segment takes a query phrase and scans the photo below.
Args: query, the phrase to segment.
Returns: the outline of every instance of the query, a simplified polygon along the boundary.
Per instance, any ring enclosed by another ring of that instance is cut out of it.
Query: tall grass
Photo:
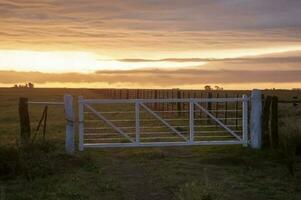
[[[24,178],[30,181],[36,178],[44,178],[51,175],[64,172],[67,169],[73,168],[77,166],[79,167],[83,165],[88,162],[87,159],[91,161],[86,157],[68,156],[56,146],[52,143],[48,142],[41,143],[32,143],[31,145],[23,146],[0,146],[0,180],[5,180],[14,179],[19,177]]]
[[[294,176],[296,172],[295,170],[295,166],[298,162],[301,155],[301,128],[300,126],[294,119],[286,117],[286,118],[282,119],[280,129],[280,150],[279,148],[280,153],[283,157],[290,174]]]

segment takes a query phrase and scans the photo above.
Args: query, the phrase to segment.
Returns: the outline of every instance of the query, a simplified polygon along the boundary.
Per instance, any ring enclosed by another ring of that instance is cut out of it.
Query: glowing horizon
[[[55,73],[77,72],[84,73],[90,73],[99,70],[130,70],[150,68],[154,69],[158,68],[163,69],[172,69],[190,67],[195,67],[204,65],[208,62],[195,61],[195,62],[190,61],[182,62],[165,61],[143,62],[124,62],[110,58],[106,56],[101,56],[91,52],[69,51],[35,51],[27,50],[29,51],[21,50],[0,50],[0,70],[4,70],[25,71],[23,72],[33,71]],[[206,57],[201,56],[201,58],[208,59],[216,59],[239,58],[249,56],[260,56],[275,53],[282,53],[301,50],[301,46],[290,46],[292,47],[273,48],[251,49],[246,50],[242,49],[238,51],[234,50],[225,51],[223,55],[218,50],[216,53],[208,54],[205,53]],[[186,52],[184,56],[180,57],[175,53],[173,59],[197,58],[198,52],[189,53]],[[161,57],[161,59],[165,59],[169,57]]]
[[[0,50],[0,70],[4,70],[25,71],[23,72],[33,71],[55,73],[77,72],[84,73],[90,73],[99,70],[130,70],[148,68],[155,68],[168,69],[200,66],[205,64],[205,62],[187,62],[183,63],[167,61],[162,61],[153,63],[149,62],[143,62],[135,63],[123,62],[106,58],[100,57],[93,53],[88,52],[64,51],[59,52],[57,51],[40,52],[34,51],[5,50],[4,50]]]

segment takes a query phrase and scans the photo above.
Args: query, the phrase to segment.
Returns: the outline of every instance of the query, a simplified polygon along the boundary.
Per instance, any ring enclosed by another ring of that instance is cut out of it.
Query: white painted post
[[[260,149],[262,144],[262,98],[261,91],[256,89],[252,91],[251,98],[251,147],[255,149]]]
[[[140,141],[140,103],[141,102],[137,101],[135,103],[135,124],[136,128],[135,126],[136,136],[136,143],[138,143],[139,145]]]
[[[192,100],[190,100],[189,105],[189,128],[190,126],[189,132],[190,130],[189,139],[189,143],[193,143],[194,141],[194,101]]]
[[[84,150],[83,139],[84,141],[84,105],[82,101],[83,101],[83,97],[81,96],[78,97],[79,111],[78,109],[79,115],[79,150],[82,151]]]
[[[243,102],[241,103],[243,104],[242,106],[242,110],[243,122],[242,120],[243,128],[242,126],[243,130],[243,146],[247,147],[248,145],[248,97],[247,95],[243,95],[242,98]]]
[[[74,124],[73,105],[73,98],[71,95],[67,94],[65,94],[64,97],[64,105],[66,120],[67,121],[66,126],[66,134],[65,145],[65,149],[68,154],[74,154]]]

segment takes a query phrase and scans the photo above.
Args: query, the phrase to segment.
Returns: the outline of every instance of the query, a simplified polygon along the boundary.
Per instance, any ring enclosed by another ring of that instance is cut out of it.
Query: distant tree
[[[223,88],[216,85],[215,87],[214,85],[215,90],[223,90]]]
[[[208,90],[212,90],[211,86],[209,85],[207,85],[203,87],[205,88],[203,89]]]
[[[34,84],[30,82],[29,84],[28,82],[28,87],[32,89],[33,87],[34,89]]]

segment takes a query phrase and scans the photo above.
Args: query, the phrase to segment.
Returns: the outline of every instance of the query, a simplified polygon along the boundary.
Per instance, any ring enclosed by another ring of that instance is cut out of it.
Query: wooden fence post
[[[30,140],[31,134],[31,130],[29,114],[28,109],[28,98],[21,97],[19,100],[19,109],[20,127],[20,141],[22,145],[27,144]]]
[[[239,106],[239,102],[237,100],[235,103],[235,126],[237,130],[238,126],[238,111],[239,107],[237,106]],[[239,94],[236,94],[236,98],[239,98]]]
[[[269,145],[269,128],[270,114],[271,102],[272,98],[271,96],[267,96],[264,101],[263,114],[263,139],[262,137],[263,141],[262,142],[264,147]]]
[[[178,101],[177,106],[178,116],[182,115],[181,114],[181,103],[179,102]],[[177,98],[178,99],[182,98],[181,97],[181,91],[178,89],[176,90],[177,94],[176,92]]]
[[[65,149],[68,154],[74,154],[74,123],[73,104],[73,98],[71,95],[67,94],[65,94],[64,97],[64,103],[66,122],[67,120],[66,127],[66,136],[65,145]]]
[[[277,96],[273,96],[272,98],[271,109],[271,126],[270,139],[272,149],[277,147],[279,143],[278,126],[278,98]]]
[[[256,89],[252,91],[251,98],[251,105],[252,103],[251,112],[251,147],[254,149],[260,149],[262,144],[262,104],[261,91]]]
[[[156,88],[154,91],[154,99],[158,99],[158,91]],[[154,108],[157,112],[158,110],[158,103],[156,103],[154,104],[155,108]]]
[[[129,99],[130,97],[129,93],[129,89],[124,90],[126,91],[126,99]]]
[[[225,104],[224,115],[224,122],[226,126],[228,122],[228,120],[227,122],[228,110],[228,103],[226,100]],[[228,98],[228,94],[226,92],[225,97],[226,98]]]
[[[215,117],[218,118],[219,116],[219,104],[217,101],[215,104]],[[217,93],[216,96],[216,98],[219,98],[219,93]],[[216,127],[218,127],[218,125],[216,122]],[[212,113],[213,113],[213,112],[212,111]]]
[[[212,102],[208,101],[207,104],[207,108],[208,112],[212,112]],[[209,99],[213,98],[212,97],[212,92],[208,92],[207,97]],[[211,119],[207,116],[205,117],[209,118],[207,120],[207,124],[211,124]]]

